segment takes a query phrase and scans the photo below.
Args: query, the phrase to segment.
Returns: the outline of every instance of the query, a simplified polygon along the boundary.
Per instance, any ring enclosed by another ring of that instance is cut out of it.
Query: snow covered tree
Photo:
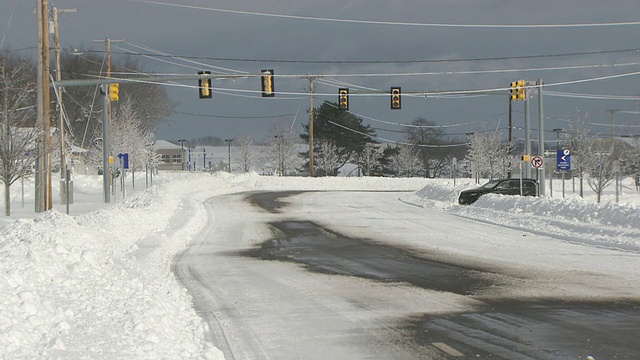
[[[636,181],[636,190],[640,190],[638,179],[640,179],[640,143],[636,138],[631,147],[626,149],[621,152],[621,164],[624,174],[633,177]]]
[[[117,159],[120,153],[127,153],[129,160],[129,166],[132,172],[143,169],[153,161],[154,157],[149,154],[150,148],[154,141],[154,136],[152,132],[144,128],[139,117],[133,108],[133,104],[132,99],[126,95],[120,99],[120,106],[112,113],[112,119],[109,130],[109,155]],[[96,141],[93,147],[89,151],[87,161],[92,164],[101,169],[103,165],[103,154],[102,141]]]
[[[364,176],[381,176],[388,172],[387,167],[392,161],[390,158],[391,154],[386,147],[384,149],[380,144],[374,143],[369,143],[364,146],[364,149],[356,156],[356,162],[358,166],[362,171]]]
[[[129,165],[132,172],[146,168],[148,158],[147,153],[150,144],[154,143],[154,135],[151,131],[147,129],[140,116],[134,106],[135,103],[129,95],[125,95],[119,106],[115,112],[112,120],[111,137],[111,152],[116,158],[119,153],[128,153]]]
[[[511,156],[512,150],[507,142],[503,141],[502,137],[498,130],[486,130],[482,132],[475,133],[470,136],[470,142],[466,157],[466,159],[475,170],[482,176],[486,176],[492,179],[494,178],[505,177],[512,168]]]
[[[320,139],[317,143],[317,150],[315,151],[316,165],[318,168],[318,175],[331,176],[337,176],[336,170],[343,165],[344,165],[339,154],[339,151],[336,145],[332,142],[326,139]]]
[[[420,167],[420,163],[415,155],[415,151],[413,150],[413,146],[404,144],[404,145],[396,147],[396,151],[392,154],[391,159],[391,168],[395,170],[398,176],[411,177],[415,174]]]
[[[377,167],[378,154],[377,147],[373,144],[370,143],[365,145],[363,149],[357,156],[356,162],[362,170],[364,176],[371,176],[372,171]]]

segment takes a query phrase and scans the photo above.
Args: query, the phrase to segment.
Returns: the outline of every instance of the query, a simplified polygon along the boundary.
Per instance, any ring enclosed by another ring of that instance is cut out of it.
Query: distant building
[[[185,169],[185,163],[183,155],[183,147],[164,140],[157,140],[154,144],[154,151],[161,156],[160,162],[158,165],[158,170],[181,170]]]

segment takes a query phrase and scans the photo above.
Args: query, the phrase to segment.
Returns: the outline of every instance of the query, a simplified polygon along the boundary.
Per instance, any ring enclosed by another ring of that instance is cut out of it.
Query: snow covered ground
[[[560,179],[554,184],[554,198],[527,198],[487,195],[471,206],[459,206],[456,202],[458,191],[475,186],[469,179],[450,180],[371,178],[290,178],[268,177],[251,174],[164,173],[153,178],[153,185],[146,187],[144,176],[136,175],[135,190],[128,178],[125,200],[119,192],[112,196],[112,204],[102,204],[102,176],[78,175],[74,177],[74,201],[67,216],[58,198],[58,182],[54,180],[54,210],[36,216],[33,211],[33,183],[25,181],[24,200],[20,182],[12,186],[12,216],[0,218],[0,358],[71,358],[184,359],[191,358],[224,359],[223,355],[213,344],[205,342],[206,325],[191,307],[191,297],[175,278],[171,268],[173,257],[184,249],[203,224],[206,215],[202,202],[210,196],[250,190],[409,190],[400,200],[417,208],[427,207],[502,226],[556,236],[571,242],[576,239],[596,246],[640,253],[640,196],[630,179],[625,179],[617,205],[613,187],[608,188],[602,204],[596,204],[593,192],[586,187],[584,199],[573,195],[571,182],[566,183],[564,200]],[[4,199],[0,199],[0,205],[4,210]]]

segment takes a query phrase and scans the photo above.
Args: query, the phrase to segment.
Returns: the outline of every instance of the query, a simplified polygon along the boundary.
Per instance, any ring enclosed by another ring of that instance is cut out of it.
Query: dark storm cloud
[[[178,56],[194,56],[201,63],[254,73],[264,68],[274,68],[277,74],[344,74],[363,73],[378,74],[480,70],[517,69],[584,64],[613,64],[638,61],[638,53],[626,53],[568,57],[489,61],[358,64],[318,64],[257,61],[253,62],[209,60],[215,58],[346,61],[375,60],[471,59],[612,50],[638,48],[637,34],[640,26],[553,28],[471,28],[366,24],[261,16],[175,7],[125,0],[96,1],[84,0],[60,0],[51,3],[59,8],[77,8],[79,12],[60,16],[62,47],[67,48],[81,47],[104,50],[104,45],[92,41],[106,38],[122,39]],[[562,24],[640,21],[640,2],[633,0],[602,1],[596,0],[478,1],[474,0],[404,1],[357,0],[349,1],[296,1],[290,0],[260,1],[241,0],[231,2],[174,0],[171,4],[327,19],[334,18],[385,22],[463,24]],[[357,85],[384,90],[395,84],[412,91],[487,89],[507,86],[510,81],[525,78],[531,80],[543,78],[548,84],[640,70],[639,66],[619,68],[583,69],[541,72],[531,71],[478,74],[453,74],[393,77],[354,77],[337,79]],[[441,123],[454,123],[469,119],[488,118],[506,111],[506,95],[467,99],[441,99],[407,98],[400,112],[389,111],[387,97],[353,97],[352,108],[354,112],[391,122],[408,123],[419,116]],[[177,111],[214,115],[247,116],[299,113],[296,125],[307,121],[308,97],[290,95],[267,99],[216,93],[211,101],[197,100],[195,89],[169,88],[170,94],[179,104]],[[159,138],[175,139],[212,135],[224,138],[249,133],[258,140],[267,135],[276,121],[292,122],[294,118],[225,120],[176,114],[159,131]],[[0,30],[5,37],[4,48],[36,47],[34,2],[0,0]],[[567,117],[579,106],[597,117],[609,116],[605,109],[637,107],[633,102],[550,98],[544,102],[549,117]],[[638,95],[637,77],[585,83],[562,87],[558,91],[627,95]],[[195,73],[200,65],[180,66],[144,59],[145,67],[153,72]],[[296,78],[276,78],[276,92],[303,92],[309,82]],[[215,86],[258,90],[257,79],[239,79],[235,81],[216,81]],[[336,88],[318,82],[316,104],[326,100],[334,101]],[[122,43],[127,50],[149,52]],[[12,23],[7,28],[10,12],[15,7]]]

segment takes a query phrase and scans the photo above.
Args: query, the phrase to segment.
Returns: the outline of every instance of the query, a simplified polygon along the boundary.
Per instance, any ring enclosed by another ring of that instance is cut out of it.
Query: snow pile
[[[0,318],[0,353],[16,358],[38,357],[45,358],[222,358],[221,352],[204,341],[205,326],[190,305],[190,296],[175,279],[170,269],[172,256],[184,248],[205,217],[204,208],[188,196],[208,183],[214,188],[228,188],[227,182],[207,175],[187,178],[154,187],[136,194],[125,202],[103,210],[73,218],[55,210],[41,214],[32,220],[20,220],[5,228],[0,237],[0,305],[3,309]],[[167,226],[176,221],[181,224],[179,233]]]

